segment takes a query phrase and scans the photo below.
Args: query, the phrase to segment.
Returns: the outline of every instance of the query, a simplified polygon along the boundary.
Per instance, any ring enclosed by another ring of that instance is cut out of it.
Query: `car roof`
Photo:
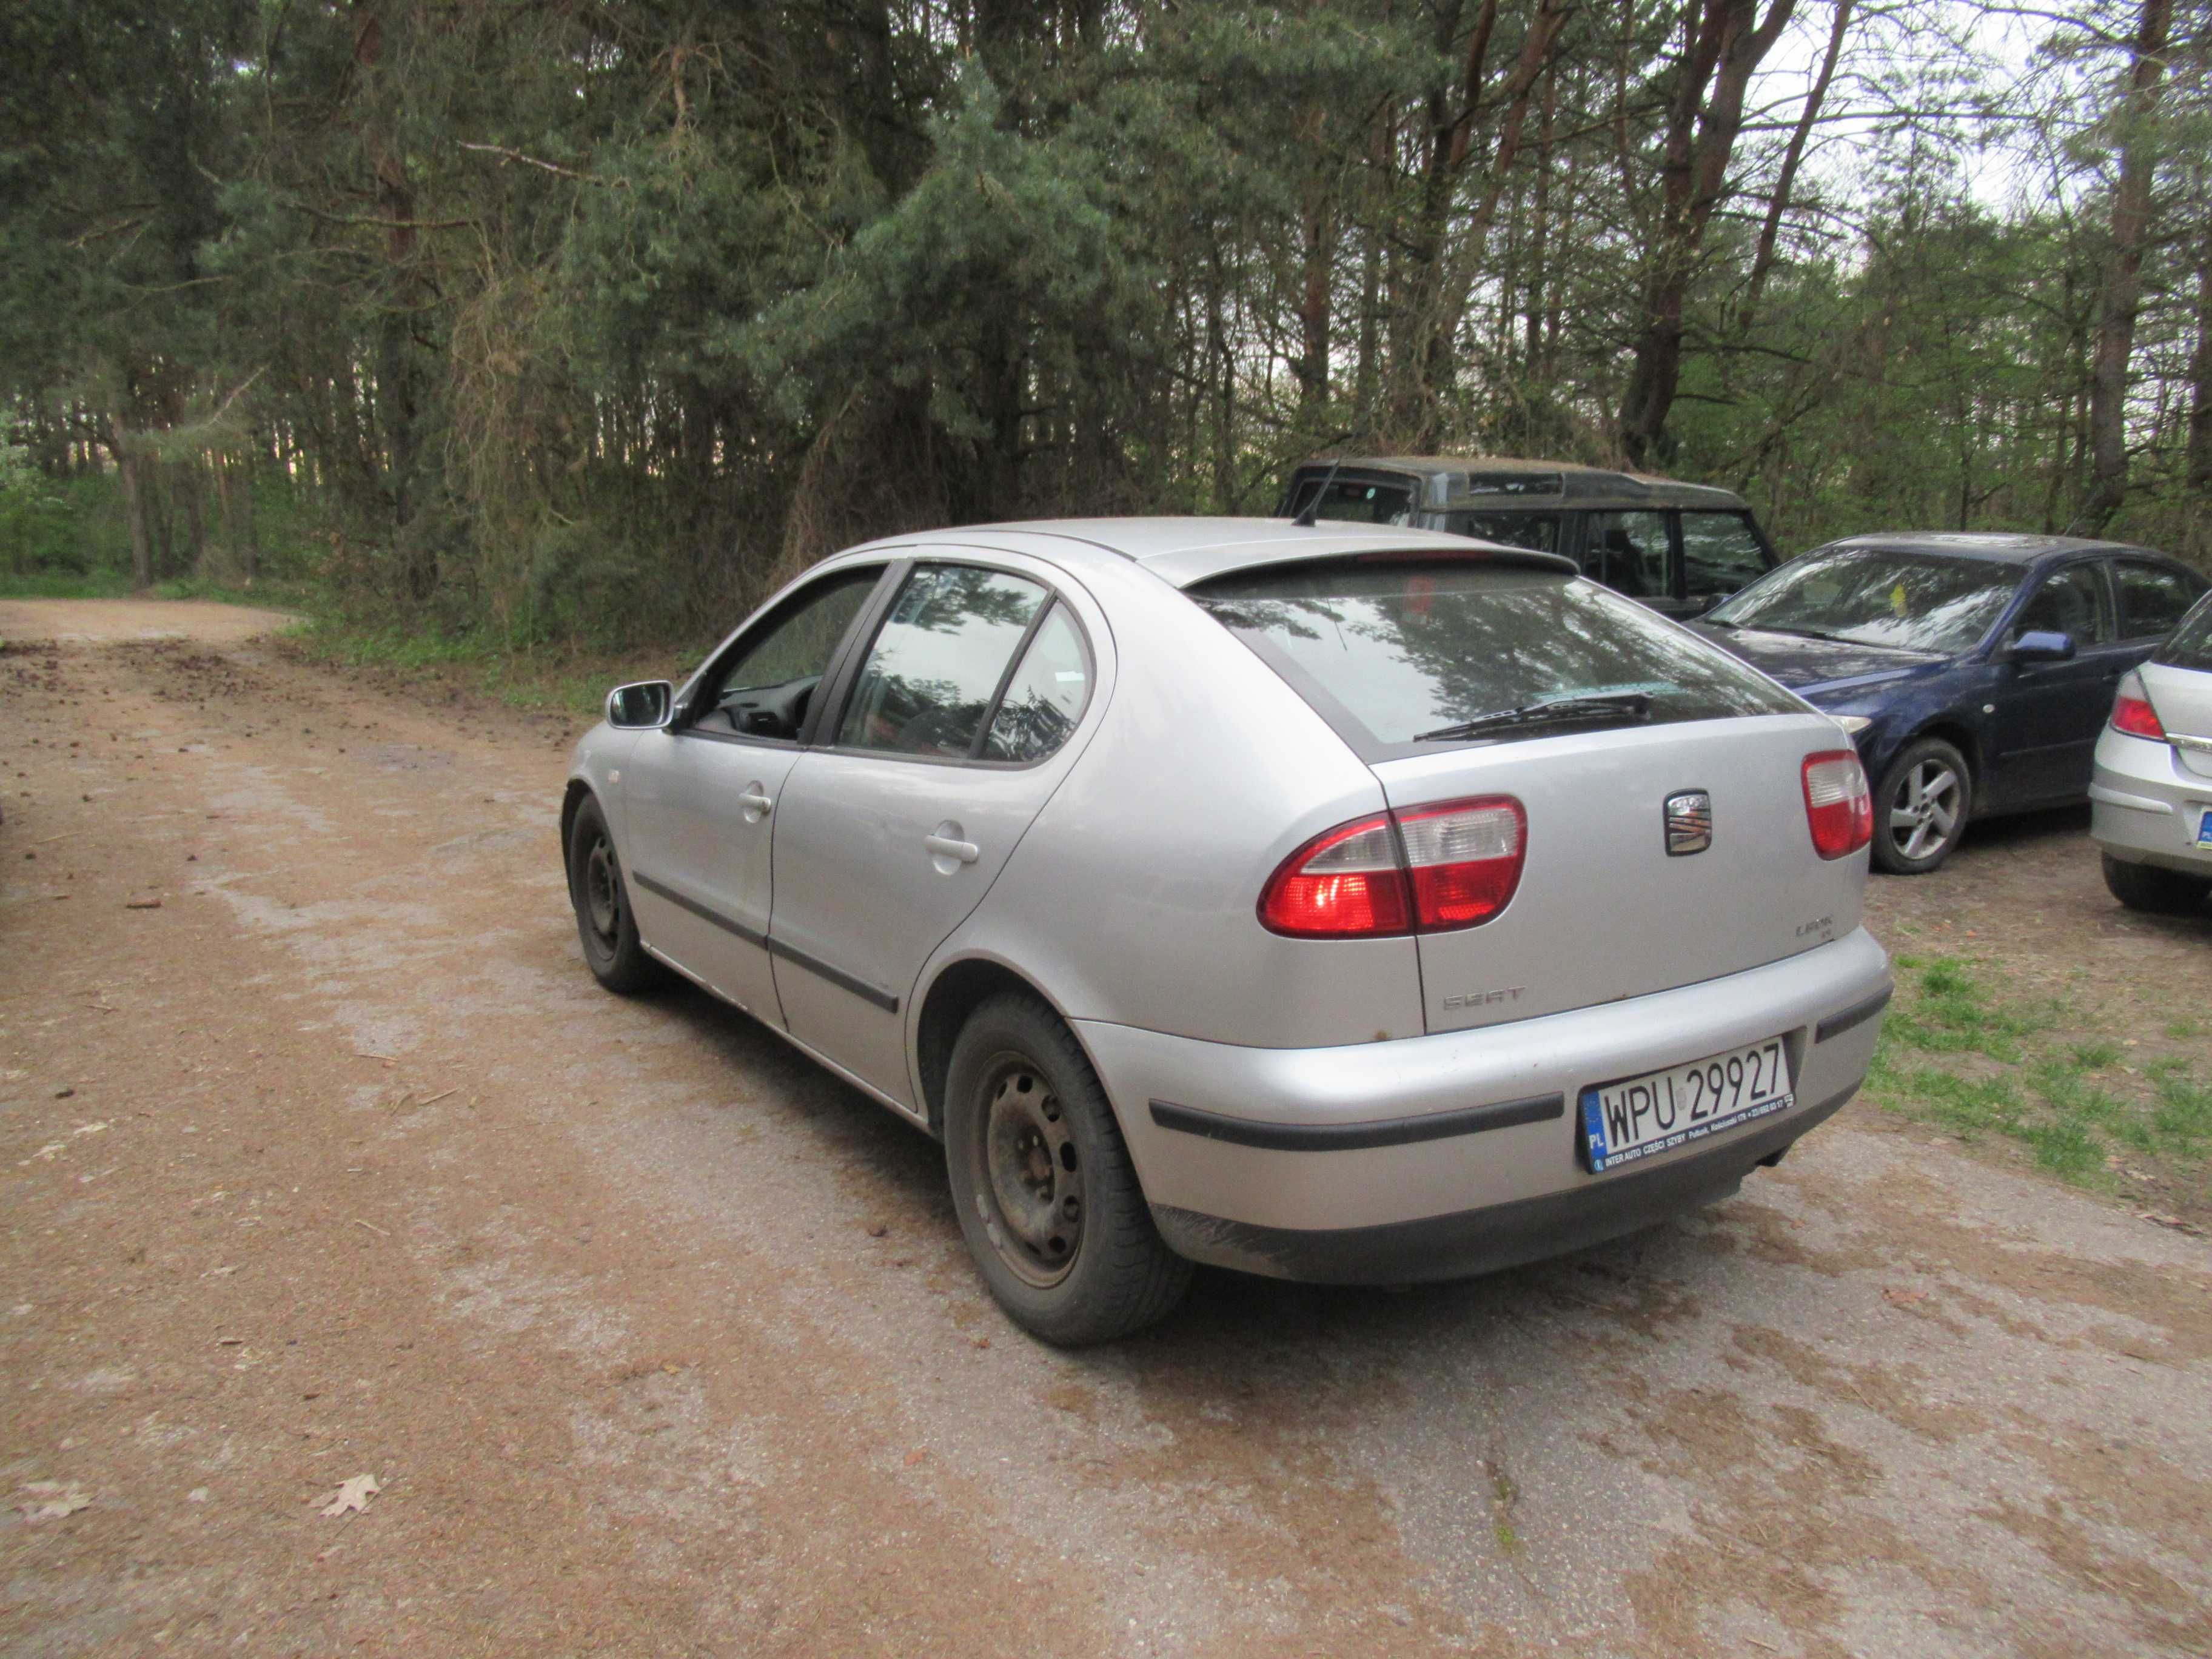
[[[2137,545],[2055,535],[1982,532],[1899,532],[1856,535],[1825,544],[1820,550],[1862,550],[1952,556],[2023,564],[2062,554],[2121,553],[2165,560],[2166,556]]]
[[[1746,510],[1743,497],[1725,489],[1649,474],[1545,459],[1494,456],[1347,456],[1306,460],[1292,470],[1294,480],[1335,469],[1346,479],[1382,472],[1419,481],[1422,508],[1431,510],[1461,508],[1524,510],[1562,506],[1704,507]],[[1518,485],[1510,494],[1497,486],[1510,478]]]
[[[1464,552],[1534,568],[1577,574],[1579,568],[1567,557],[1447,533],[1400,526],[1358,525],[1326,520],[1308,528],[1286,519],[1183,517],[1158,516],[1034,520],[959,527],[883,539],[854,553],[922,547],[1000,547],[1034,553],[1073,567],[1103,556],[1138,563],[1179,587],[1242,568],[1273,563],[1382,552]]]

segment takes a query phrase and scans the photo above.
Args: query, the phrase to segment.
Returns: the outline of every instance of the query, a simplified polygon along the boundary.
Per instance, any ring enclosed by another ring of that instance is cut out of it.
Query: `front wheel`
[[[2212,880],[2160,866],[2123,861],[2107,854],[2102,855],[2104,879],[2110,892],[2127,908],[2149,914],[2173,915],[2191,914],[2212,891]]]
[[[947,1079],[944,1123],[948,1173],[963,1237],[992,1294],[1014,1321],[1048,1343],[1073,1347],[1123,1337],[1163,1317],[1181,1300],[1190,1278],[1191,1264],[1170,1251],[1158,1233],[1103,1089],[1072,1034],[1053,1012],[1029,995],[1010,994],[992,999],[970,1015],[954,1047]]]
[[[588,796],[579,806],[571,826],[568,851],[568,884],[586,963],[603,987],[619,994],[635,994],[663,982],[665,970],[644,949],[630,906],[625,879],[599,805]]]
[[[1954,850],[1966,828],[1972,801],[1972,778],[1966,759],[1956,747],[1939,738],[1923,738],[1907,745],[1886,770],[1875,794],[1875,827],[1872,847],[1872,863],[1885,872],[1903,875],[1926,874],[1939,867]]]

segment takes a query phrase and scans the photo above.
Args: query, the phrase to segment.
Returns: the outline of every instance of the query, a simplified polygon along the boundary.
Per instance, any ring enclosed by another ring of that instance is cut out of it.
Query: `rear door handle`
[[[951,858],[962,864],[972,864],[979,859],[981,848],[974,843],[934,834],[924,837],[924,847],[933,855]]]

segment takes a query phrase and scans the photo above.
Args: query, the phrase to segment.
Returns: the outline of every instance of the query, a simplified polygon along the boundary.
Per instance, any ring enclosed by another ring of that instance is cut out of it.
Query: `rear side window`
[[[1346,715],[1372,746],[1401,745],[1455,723],[1559,698],[1644,693],[1655,724],[1802,710],[1798,700],[1744,664],[1644,608],[1565,573],[1486,562],[1361,561],[1271,566],[1218,579],[1192,590],[1192,596],[1253,648],[1341,731]],[[1546,734],[1545,727],[1501,732],[1502,738]]]
[[[2208,596],[2198,603],[2156,653],[2154,660],[2167,665],[2212,673],[2212,596]]]
[[[941,758],[967,758],[976,745],[991,702],[1030,626],[1050,597],[1041,585],[1018,576],[975,566],[923,565],[909,576],[872,647],[838,726],[838,746]]]
[[[2204,589],[2202,584],[2169,568],[2132,560],[2115,560],[2112,571],[2119,594],[2123,637],[2138,639],[2165,633],[2175,627]]]
[[[1601,513],[1592,515],[1589,551],[1584,563],[1588,574],[1617,592],[1642,599],[1666,599],[1674,595],[1671,549],[1664,513],[1639,511]]]
[[[1704,599],[1732,593],[1757,580],[1769,567],[1767,557],[1745,514],[1729,512],[1685,511],[1680,516],[1682,552],[1689,595]]]
[[[1557,551],[1559,539],[1559,521],[1558,514],[1476,511],[1452,513],[1447,516],[1445,527],[1453,533],[1499,544],[1546,552]]]
[[[1056,605],[1040,627],[1009,682],[984,741],[981,759],[1024,764],[1042,760],[1058,750],[1073,732],[1082,714],[1090,692],[1091,666],[1081,634],[1063,605]]]

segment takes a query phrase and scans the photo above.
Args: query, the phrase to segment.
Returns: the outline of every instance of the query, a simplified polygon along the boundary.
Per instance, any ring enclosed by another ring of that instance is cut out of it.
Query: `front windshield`
[[[1860,548],[1816,550],[1784,565],[1710,613],[1706,620],[1717,624],[1792,633],[1935,654],[1954,654],[1969,648],[1986,634],[2013,594],[2019,576],[2015,568],[1984,561]]]

